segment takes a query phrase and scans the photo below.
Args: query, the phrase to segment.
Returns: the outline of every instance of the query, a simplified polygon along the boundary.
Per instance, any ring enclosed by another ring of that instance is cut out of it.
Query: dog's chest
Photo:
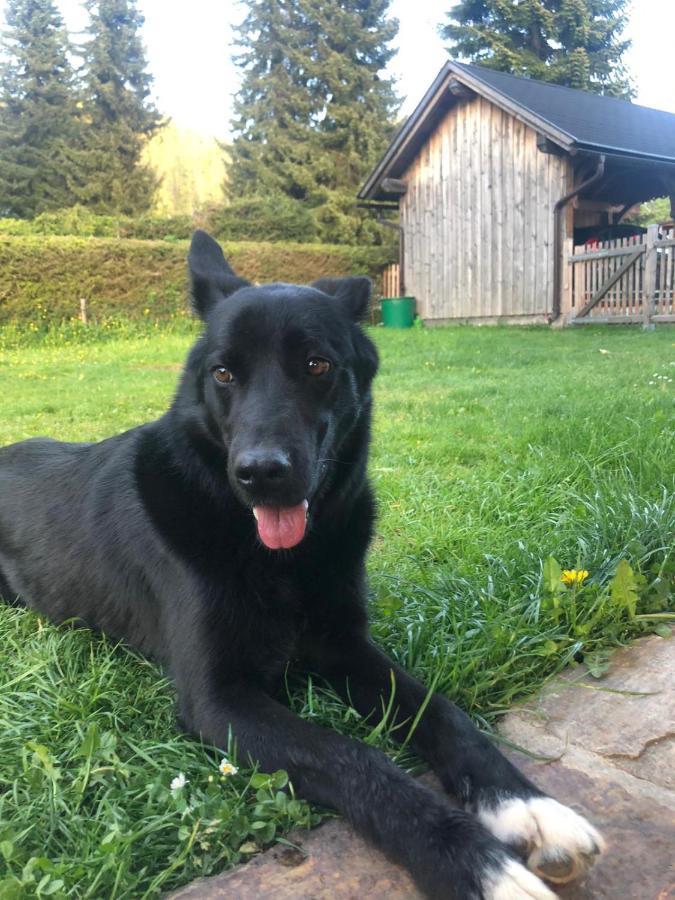
[[[280,572],[274,578],[269,572],[263,579],[259,571],[255,576],[232,579],[225,589],[218,592],[220,596],[214,597],[206,624],[206,632],[220,659],[220,667],[228,677],[241,675],[268,683],[278,680],[288,663],[296,656],[305,624],[304,605],[301,589],[292,577]]]

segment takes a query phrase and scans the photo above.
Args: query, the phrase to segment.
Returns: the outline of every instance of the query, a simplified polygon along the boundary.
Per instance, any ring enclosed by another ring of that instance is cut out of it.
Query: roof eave
[[[408,146],[420,126],[442,94],[447,80],[450,76],[449,63],[445,63],[429,88],[415,108],[396,134],[389,146],[358,192],[357,197],[361,199],[375,199],[381,181],[387,176],[392,165],[394,165],[401,152]]]
[[[613,157],[630,161],[670,166],[675,166],[675,157],[666,157],[653,154],[638,153],[634,151],[629,151],[624,148],[618,148],[608,145],[603,146],[589,143],[578,143],[574,146],[580,151],[596,154],[603,153]]]

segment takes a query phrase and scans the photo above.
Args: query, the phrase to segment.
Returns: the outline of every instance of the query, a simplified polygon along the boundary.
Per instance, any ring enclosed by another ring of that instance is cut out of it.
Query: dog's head
[[[196,372],[199,401],[208,419],[210,432],[227,453],[227,477],[234,493],[256,519],[259,538],[270,549],[290,548],[300,543],[305,534],[307,516],[335,466],[341,466],[340,455],[348,436],[369,412],[370,384],[378,366],[375,348],[358,324],[369,310],[370,280],[363,277],[323,279],[308,286],[281,284],[254,286],[234,274],[217,243],[201,230],[193,236],[189,257],[193,306],[206,325]]]

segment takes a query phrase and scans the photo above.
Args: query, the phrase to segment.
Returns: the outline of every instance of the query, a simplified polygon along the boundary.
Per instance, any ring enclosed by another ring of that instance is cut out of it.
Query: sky
[[[190,128],[206,136],[228,137],[233,95],[237,88],[237,71],[231,61],[232,25],[244,19],[244,4],[227,0],[191,0],[187,3],[168,0],[138,0],[138,6],[145,17],[144,36],[150,71],[154,77],[155,102],[162,113],[173,118],[181,126]],[[627,61],[637,87],[636,102],[675,113],[675,92],[672,73],[672,37],[675,32],[675,0],[634,0],[627,36],[634,40]],[[402,115],[408,114],[421,98],[447,57],[436,28],[452,5],[452,0],[393,0],[391,11],[399,20],[398,53],[390,65],[390,72],[397,80],[399,93],[404,99]],[[78,0],[57,0],[72,33],[84,27],[86,17]],[[5,0],[0,0],[0,9],[4,8]]]

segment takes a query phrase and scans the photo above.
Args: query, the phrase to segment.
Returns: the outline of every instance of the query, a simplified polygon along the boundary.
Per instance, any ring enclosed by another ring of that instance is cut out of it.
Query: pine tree
[[[634,96],[635,92],[623,58],[631,44],[630,40],[620,38],[627,24],[629,0],[562,0],[556,19],[556,39],[562,47],[556,50],[553,68],[556,73],[556,82],[577,88],[629,99]]]
[[[508,4],[500,0],[459,0],[447,14],[448,22],[439,29],[442,36],[451,42],[448,49],[452,56],[510,73],[629,99],[634,93],[623,59],[631,41],[621,38],[627,22],[629,0],[522,0]]]
[[[147,142],[160,125],[160,115],[149,100],[152,78],[148,73],[140,31],[144,21],[136,6],[136,0],[86,0],[85,6],[90,15],[89,36],[83,47],[83,71],[85,106],[88,128],[80,161],[88,176],[83,181],[80,202],[97,211],[132,215],[149,210],[157,185],[157,179],[152,170],[141,162],[142,152]]]
[[[392,81],[380,75],[397,51],[389,46],[399,30],[397,21],[387,18],[390,0],[341,0],[331,3],[306,0],[307,17],[319,35],[313,63],[311,86],[322,145],[329,155],[331,167],[328,183],[332,188],[353,191],[386,147],[392,132],[393,122],[399,103]]]
[[[228,188],[229,197],[279,192],[317,208],[330,203],[332,210],[327,216],[343,220],[360,182],[388,142],[398,101],[391,81],[381,73],[395,52],[389,45],[399,29],[396,21],[386,18],[391,0],[249,0],[247,16],[237,32],[241,53],[236,59],[244,74],[235,108],[234,133]]]
[[[247,16],[237,30],[240,52],[234,59],[243,72],[242,84],[235,100],[233,126],[235,137],[231,148],[232,162],[228,172],[228,192],[231,197],[280,192],[294,199],[305,200],[311,195],[314,186],[310,168],[318,148],[315,133],[312,127],[313,100],[308,89],[309,75],[305,56],[312,37],[297,0],[250,0]]]
[[[73,192],[76,177],[70,153],[79,140],[80,120],[73,70],[69,60],[70,48],[63,21],[53,0],[9,0],[6,12],[7,29],[3,48],[6,61],[0,74],[0,216],[31,217],[46,210],[68,207],[76,201]]]

